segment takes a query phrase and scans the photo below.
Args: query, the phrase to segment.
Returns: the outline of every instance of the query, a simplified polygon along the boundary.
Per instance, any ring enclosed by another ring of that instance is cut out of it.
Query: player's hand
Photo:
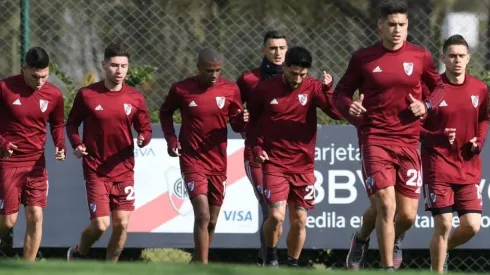
[[[261,163],[265,163],[264,162],[269,160],[268,154],[264,151],[263,150],[260,156],[259,154],[256,158],[257,162]]]
[[[181,146],[179,142],[177,142],[175,146],[172,148],[169,147],[168,150],[168,154],[172,157],[179,157],[181,156],[180,152],[181,150]]]
[[[57,146],[56,149],[55,154],[56,160],[63,161],[66,159],[65,150],[63,149],[60,150]]]
[[[410,111],[417,117],[423,117],[426,113],[427,112],[425,104],[421,101],[415,98],[414,98],[412,94],[409,94],[410,101],[412,102],[409,106]]]
[[[448,138],[448,140],[451,145],[454,143],[456,136],[456,129],[454,128],[446,128],[444,129],[444,133]]]
[[[137,145],[141,148],[143,146],[145,139],[140,133],[137,138]]]
[[[5,149],[6,149],[2,157],[3,159],[7,159],[12,155],[14,151],[18,149],[18,147],[12,143],[9,142],[6,147]]]
[[[349,109],[349,114],[352,116],[358,117],[362,114],[366,112],[366,110],[363,106],[362,104],[363,102],[364,96],[365,95],[361,94],[358,100],[354,101],[351,105]]]
[[[474,153],[478,153],[479,149],[479,147],[477,143],[477,137],[475,137],[470,140],[471,146],[471,152]]]
[[[244,108],[243,113],[241,109],[238,109],[238,115],[237,113],[238,118],[242,119],[243,122],[249,122],[249,113],[247,109],[245,109]]]
[[[323,71],[322,82],[322,84],[326,86],[330,85],[333,80],[333,77],[325,71]]]
[[[74,155],[78,158],[81,158],[89,154],[86,152],[86,148],[85,145],[80,145],[76,147],[74,151]]]

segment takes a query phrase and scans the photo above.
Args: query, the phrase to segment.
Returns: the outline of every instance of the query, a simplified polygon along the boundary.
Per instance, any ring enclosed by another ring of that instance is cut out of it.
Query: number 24
[[[420,193],[420,188],[422,185],[422,179],[420,171],[418,171],[415,169],[411,169],[407,170],[407,177],[411,177],[406,181],[407,186],[410,186],[417,187],[416,193]]]

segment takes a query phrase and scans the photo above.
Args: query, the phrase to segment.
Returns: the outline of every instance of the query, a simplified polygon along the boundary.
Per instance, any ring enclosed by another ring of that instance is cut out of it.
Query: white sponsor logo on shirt
[[[97,105],[95,108],[96,111],[99,111],[103,110],[103,109],[101,105]]]
[[[11,104],[16,105],[22,105],[20,101],[20,99],[17,99]]]
[[[378,66],[371,72],[376,73],[382,72],[381,68]]]
[[[278,104],[278,101],[274,98],[270,103],[271,105]]]
[[[42,100],[39,101],[40,105],[40,108],[41,112],[45,112],[47,109],[49,102],[45,100],[40,99]]]
[[[444,100],[440,103],[439,107],[444,107],[448,106],[447,102]]]
[[[188,106],[191,107],[197,107],[197,103],[196,105],[195,101],[191,101],[193,102],[190,102]]]

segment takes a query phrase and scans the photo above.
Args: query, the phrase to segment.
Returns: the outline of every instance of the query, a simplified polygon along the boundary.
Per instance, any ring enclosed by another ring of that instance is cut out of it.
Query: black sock
[[[288,265],[293,266],[298,266],[298,261],[300,260],[296,259],[292,258],[293,257],[288,256]]]
[[[277,250],[277,248],[275,247],[272,248],[268,247],[266,248],[267,252],[267,262],[276,261],[278,261]]]

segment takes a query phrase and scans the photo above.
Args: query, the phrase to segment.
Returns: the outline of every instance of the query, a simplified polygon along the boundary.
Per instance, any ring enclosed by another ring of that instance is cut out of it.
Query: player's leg
[[[10,243],[10,233],[17,221],[20,202],[21,187],[26,179],[26,173],[19,168],[6,168],[0,167],[0,241],[2,245]]]
[[[393,222],[397,206],[394,186],[396,179],[396,171],[393,162],[395,158],[392,148],[387,146],[383,147],[375,146],[363,146],[362,150],[363,162],[366,172],[367,177],[365,184],[368,194],[374,198],[377,215],[375,224],[379,249],[381,258],[381,267],[384,269],[394,269],[393,260],[393,253],[395,237],[394,223]]]
[[[434,228],[430,244],[431,265],[431,269],[436,272],[440,273],[444,272],[447,253],[448,238],[452,227],[452,223],[454,199],[454,193],[450,184],[429,182],[423,185],[423,192],[425,200],[425,211],[431,211],[434,221]]]
[[[393,258],[395,269],[399,268],[402,262],[403,256],[401,244],[406,232],[411,228],[415,221],[417,214],[419,200],[422,188],[421,163],[419,153],[417,149],[401,147],[396,148],[396,153],[398,161],[398,165],[395,191],[396,189],[396,206],[395,235],[396,235]]]
[[[288,197],[289,217],[290,227],[287,238],[288,258],[288,266],[298,267],[298,261],[302,251],[306,237],[306,223],[308,210],[313,209],[315,198],[315,178],[313,173],[309,174],[295,174],[291,175],[291,182],[290,191]]]
[[[43,213],[43,208],[47,207],[48,185],[47,173],[45,167],[34,167],[27,175],[27,179],[21,197],[21,201],[25,206],[26,226],[26,230],[24,244],[24,259],[30,261],[35,261],[42,237]]]
[[[117,262],[124,248],[127,237],[127,230],[132,212],[134,211],[135,200],[136,196],[134,186],[134,180],[129,180],[131,181],[116,182],[112,184],[110,196],[110,206],[112,222],[112,233],[107,249],[106,260]]]
[[[363,214],[363,221],[360,230],[353,233],[351,240],[349,251],[346,258],[346,265],[348,269],[357,270],[364,267],[365,262],[367,254],[369,248],[370,234],[374,231],[376,222],[377,213],[376,208],[374,204],[374,197],[370,197],[371,202],[369,207],[365,211]]]
[[[282,234],[283,227],[286,211],[286,202],[288,198],[289,190],[290,189],[288,179],[280,175],[264,174],[263,180],[264,188],[264,198],[268,205],[268,210],[269,214],[268,218],[264,224],[264,228],[263,229],[266,247],[265,266],[278,266],[277,245]]]
[[[208,198],[210,213],[210,219],[208,227],[209,239],[209,243],[210,245],[214,237],[218,219],[221,207],[223,203],[226,192],[226,176],[225,175],[221,176],[209,176],[208,181],[209,179],[209,187]]]
[[[85,258],[93,244],[100,239],[100,238],[107,230],[110,226],[110,217],[111,213],[110,208],[109,193],[110,189],[106,189],[113,183],[99,180],[91,180],[86,182],[87,203],[90,215],[90,223],[83,231],[80,238],[79,244],[69,249],[67,255],[68,260]]]
[[[454,198],[455,204],[454,209],[457,211],[460,219],[460,226],[456,228],[449,238],[448,245],[448,250],[453,249],[467,242],[479,232],[481,223],[482,205],[482,196],[478,184],[472,185],[452,185],[455,190]]]
[[[369,247],[369,242],[371,233],[375,230],[376,217],[376,213],[377,215],[374,199],[374,197],[370,197],[370,204],[363,214],[363,219],[360,230],[353,233],[351,239],[349,251],[346,258],[346,265],[348,269],[357,270],[364,267],[364,265]],[[364,182],[367,178],[363,163],[361,160],[361,169]],[[358,148],[363,148],[360,144]]]
[[[260,239],[261,247],[258,254],[257,261],[257,265],[263,265],[263,261],[265,252],[265,241],[263,233],[263,226],[268,217],[268,210],[267,205],[263,196],[263,178],[262,165],[254,162],[251,158],[254,159],[253,152],[247,153],[247,147],[244,151],[245,157],[245,170],[248,178],[252,185],[254,192],[259,203],[262,215],[262,220],[260,226]]]
[[[210,213],[208,197],[208,180],[206,175],[199,173],[190,173],[182,175],[190,198],[194,213],[194,236],[195,248],[192,261],[207,264],[209,251],[209,231]]]

